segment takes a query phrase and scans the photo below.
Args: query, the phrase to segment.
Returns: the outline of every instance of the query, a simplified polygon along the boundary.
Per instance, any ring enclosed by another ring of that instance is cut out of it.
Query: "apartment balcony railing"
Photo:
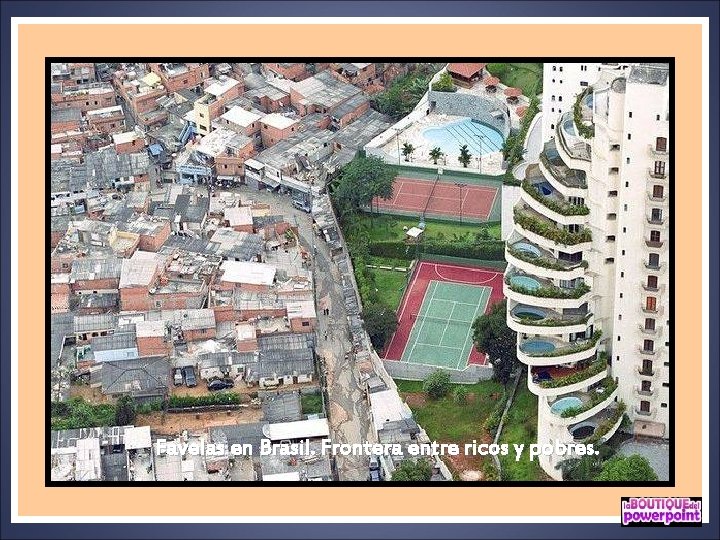
[[[640,332],[646,335],[657,337],[659,337],[662,333],[662,326],[657,326],[654,328],[647,328],[642,324],[638,324],[638,328]]]
[[[506,253],[519,260],[535,266],[561,272],[567,272],[581,268],[588,268],[588,262],[584,260],[573,262],[555,258],[552,253],[533,245],[528,240],[521,240],[521,241],[506,245]],[[534,248],[532,252],[528,249]],[[527,248],[527,249],[520,249],[520,247]]]
[[[638,366],[637,371],[638,375],[639,375],[643,377],[655,379],[659,377],[659,370],[657,369],[645,370],[642,366]]]
[[[664,285],[652,286],[651,286],[646,282],[641,282],[641,286],[644,291],[658,293],[656,292],[661,292],[665,289]]]
[[[578,232],[570,232],[564,229],[558,227],[548,219],[524,209],[516,208],[514,212],[514,219],[516,224],[520,227],[545,238],[555,243],[563,245],[574,245],[591,242],[593,237],[590,229],[584,229]]]
[[[655,249],[659,249],[663,247],[664,243],[664,241],[657,241],[647,240],[646,238],[645,243],[647,247]]]
[[[647,411],[642,410],[636,407],[635,410],[636,415],[641,416],[647,417],[651,418],[655,416],[656,412],[656,408],[651,408],[651,410]]]
[[[657,306],[657,305],[653,308],[641,303],[640,306],[642,312],[644,313],[657,315],[661,315],[665,312],[662,306]]]
[[[655,349],[646,349],[642,346],[638,346],[638,350],[641,354],[654,356],[657,352]]]
[[[651,225],[658,226],[662,226],[666,223],[667,219],[668,218],[649,215],[647,217],[647,223]]]
[[[554,163],[550,160],[544,152],[539,155],[540,162],[555,180],[567,188],[587,189],[587,182],[584,173],[568,167],[564,164]]]
[[[654,157],[666,157],[668,156],[668,152],[667,148],[663,149],[659,149],[656,145],[650,144],[648,146],[650,154]]]
[[[663,203],[667,201],[667,196],[665,195],[657,197],[652,191],[647,191],[647,198],[650,202],[657,203]]]
[[[644,261],[643,264],[644,268],[654,271],[661,271],[664,269],[664,265],[661,263],[652,263],[648,261]]]
[[[522,181],[522,189],[531,196],[535,200],[542,204],[546,208],[562,216],[585,216],[589,214],[589,210],[588,206],[571,204],[560,197],[555,197],[543,195],[536,186],[527,180]]]
[[[653,168],[648,168],[648,175],[651,179],[656,180],[662,180],[667,179],[667,171],[660,171],[656,170]]]
[[[647,391],[642,389],[641,387],[635,386],[634,389],[635,394],[640,395],[638,396],[650,397],[654,395],[655,394],[655,390],[651,390]]]

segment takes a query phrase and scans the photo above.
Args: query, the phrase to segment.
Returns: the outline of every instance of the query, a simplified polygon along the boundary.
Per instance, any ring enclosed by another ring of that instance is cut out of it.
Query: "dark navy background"
[[[710,21],[710,76],[709,81],[710,131],[710,172],[710,495],[714,508],[718,506],[718,388],[718,307],[720,303],[718,292],[718,218],[720,211],[718,192],[718,51],[720,47],[718,32],[719,3],[715,1],[593,1],[455,2],[451,1],[315,2],[244,2],[212,1],[172,2],[156,1],[94,2],[72,1],[38,2],[11,2],[0,0],[0,65],[1,69],[0,134],[0,327],[0,512],[0,538],[256,538],[395,538],[578,538],[720,538],[717,514],[708,527],[686,529],[672,528],[621,529],[619,524],[372,524],[361,518],[360,524],[278,524],[270,522],[265,524],[10,524],[10,365],[11,351],[10,272],[11,112],[10,17],[82,17],[196,17],[200,23],[200,17],[276,16],[441,17],[445,16],[468,17],[708,17]],[[293,513],[293,502],[280,500],[274,510],[279,514]],[[227,511],[242,507],[242,502],[227,491]],[[348,500],[348,509],[360,505],[372,514],[372,500],[357,502]],[[192,515],[192,494],[189,490],[184,514]],[[133,500],[128,498],[126,513],[133,514]],[[19,441],[23,444],[43,444],[43,440]],[[521,516],[529,509],[519,505],[515,510]],[[477,498],[478,512],[482,513],[483,498]],[[38,201],[38,218],[45,202]],[[682,351],[678,351],[678,362],[682,362]],[[695,497],[700,493],[678,494]]]

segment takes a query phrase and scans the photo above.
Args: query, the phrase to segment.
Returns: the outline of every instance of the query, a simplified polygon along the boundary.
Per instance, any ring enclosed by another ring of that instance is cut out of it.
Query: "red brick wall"
[[[171,350],[171,343],[167,342],[163,337],[138,337],[137,340],[138,352],[141,357],[148,356],[162,355],[163,356],[169,354]]]
[[[163,227],[153,234],[145,235],[141,233],[138,246],[140,250],[145,251],[157,252],[167,240],[171,231],[170,222],[165,220]]]
[[[270,147],[278,142],[287,138],[294,134],[297,130],[297,126],[295,124],[284,129],[280,129],[264,124],[261,120],[261,137],[264,147]]]
[[[281,66],[277,63],[263,63],[263,65],[266,69],[279,74],[286,79],[288,79],[297,82],[307,78],[311,75],[307,71],[304,63],[296,63],[286,67],[285,66]]]
[[[290,320],[290,327],[292,332],[303,333],[310,333],[314,331],[316,322],[316,318],[298,318]],[[309,326],[303,326],[302,322],[307,322]]]
[[[129,287],[120,289],[120,306],[122,311],[148,311],[150,300],[148,288],[144,287]]]
[[[161,69],[160,65],[156,63],[149,63],[150,69],[160,77],[164,86],[167,88],[168,92],[176,92],[182,89],[191,88],[202,84],[203,81],[209,77],[209,64],[200,64],[196,66],[190,66],[188,71],[184,73],[169,77],[167,73]]]
[[[115,93],[112,89],[108,89],[107,91],[95,94],[77,95],[67,95],[60,93],[51,95],[51,100],[54,105],[60,108],[75,108],[84,111],[93,110],[111,106],[116,104]]]
[[[51,313],[63,313],[69,311],[70,293],[70,287],[69,283],[51,283]]]
[[[189,342],[192,341],[200,341],[212,339],[216,338],[216,332],[215,328],[209,328],[202,330],[184,330],[183,333],[185,340]]]
[[[119,114],[104,118],[88,118],[89,124],[101,133],[109,134],[114,133],[120,133],[125,130],[124,115]]]
[[[204,300],[207,294],[203,293],[179,293],[157,293],[152,295],[149,299],[149,304],[152,309],[156,309],[156,302],[160,300],[162,309],[195,309],[200,301]]]
[[[369,101],[362,104],[349,113],[343,116],[340,120],[340,126],[346,126],[354,121],[362,115],[369,109],[370,106]]]
[[[115,144],[115,149],[117,154],[124,154],[135,153],[139,152],[144,151],[145,147],[145,141],[141,138],[136,138],[131,141],[125,143]]]
[[[51,273],[69,273],[71,269],[72,265],[72,261],[76,258],[74,254],[65,253],[67,254],[60,254],[51,256]]]
[[[83,291],[104,290],[117,290],[119,287],[119,278],[109,278],[105,279],[85,280],[76,281],[71,286],[73,292]]]

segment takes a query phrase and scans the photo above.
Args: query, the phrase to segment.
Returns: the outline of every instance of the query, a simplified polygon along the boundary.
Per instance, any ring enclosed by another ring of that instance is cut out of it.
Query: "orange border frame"
[[[45,386],[21,386],[19,401],[19,515],[169,516],[260,515],[379,515],[421,516],[524,515],[618,515],[620,496],[684,496],[701,494],[701,359],[701,131],[701,26],[697,24],[557,25],[358,25],[165,25],[159,24],[125,25],[21,24],[18,29],[19,75],[19,296],[20,382],[45,371],[44,341],[38,337],[49,329],[37,327],[48,307],[43,293],[45,280],[42,249],[45,237],[45,213],[39,211],[45,170],[38,150],[46,147],[44,116],[47,84],[44,78],[46,56],[223,56],[304,57],[471,56],[552,56],[580,55],[602,57],[657,56],[676,57],[676,170],[678,174],[676,200],[676,272],[676,351],[676,414],[675,439],[677,460],[675,488],[591,488],[450,487],[446,488],[352,487],[295,488],[243,487],[188,487],[190,494],[177,488],[45,487],[44,395],[32,390]],[[193,35],[193,40],[178,40],[177,35]]]

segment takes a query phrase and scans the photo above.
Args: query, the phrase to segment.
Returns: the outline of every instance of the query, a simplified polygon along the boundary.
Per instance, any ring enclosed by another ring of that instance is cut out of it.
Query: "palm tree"
[[[409,159],[412,154],[415,150],[415,148],[411,143],[405,142],[403,145],[402,153],[405,158],[405,161],[409,161]]]
[[[462,164],[464,168],[467,168],[471,160],[472,156],[468,149],[467,145],[462,145],[460,148],[460,154],[457,160]]]
[[[440,147],[435,147],[429,152],[429,156],[433,161],[436,166],[439,158],[443,156],[443,152],[441,151]]]

